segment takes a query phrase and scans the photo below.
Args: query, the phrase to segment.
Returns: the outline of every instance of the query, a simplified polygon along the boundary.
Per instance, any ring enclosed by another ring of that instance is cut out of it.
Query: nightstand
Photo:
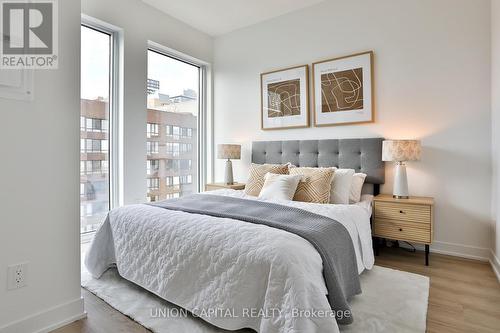
[[[432,242],[433,236],[433,225],[434,199],[430,197],[411,197],[408,199],[396,199],[389,195],[382,194],[374,197],[373,221],[372,230],[375,237],[385,238],[410,242],[422,243],[425,244],[425,263],[427,267],[429,263],[429,246]]]
[[[245,184],[243,183],[235,183],[232,185],[228,185],[224,183],[210,183],[205,185],[205,191],[211,191],[221,189],[227,189],[242,190],[245,188]]]

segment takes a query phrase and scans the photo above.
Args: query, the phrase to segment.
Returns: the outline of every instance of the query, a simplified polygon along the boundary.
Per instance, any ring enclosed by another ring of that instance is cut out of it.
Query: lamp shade
[[[241,157],[241,145],[231,144],[219,144],[217,147],[217,158],[220,159],[240,159]]]
[[[394,161],[398,162],[407,161],[415,161],[420,160],[421,152],[421,144],[419,140],[383,140],[382,159],[384,161]]]

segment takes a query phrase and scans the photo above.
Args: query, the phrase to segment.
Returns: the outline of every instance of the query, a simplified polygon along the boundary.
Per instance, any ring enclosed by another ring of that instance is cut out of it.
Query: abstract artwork
[[[338,72],[322,74],[321,77],[322,101],[322,112],[335,112],[347,110],[355,110],[363,108],[363,81],[362,68],[357,68],[355,69],[342,71]]]
[[[261,73],[261,128],[264,130],[305,127],[309,126],[308,97],[308,66],[304,65],[265,73]]]
[[[373,52],[367,52],[350,56],[313,63],[314,104],[315,122],[315,126],[340,125],[373,121],[372,84],[372,70]]]
[[[268,117],[282,117],[287,116],[300,115],[300,79],[295,79],[286,81],[269,84],[267,89],[268,105]]]

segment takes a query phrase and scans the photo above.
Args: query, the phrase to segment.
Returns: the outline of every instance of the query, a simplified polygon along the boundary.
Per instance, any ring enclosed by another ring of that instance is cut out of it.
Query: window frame
[[[101,122],[101,132],[108,132],[108,143],[107,152],[109,160],[108,165],[109,189],[109,206],[110,210],[123,204],[122,180],[123,178],[123,148],[123,119],[122,121],[123,108],[123,30],[113,25],[82,13],[81,18],[81,25],[86,27],[106,34],[110,36],[110,57],[109,94],[109,118],[107,124],[107,131],[104,131]]]
[[[207,93],[209,84],[208,75],[210,71],[210,64],[206,62],[190,56],[152,41],[148,41],[148,50],[166,56],[199,68],[198,96],[198,109],[199,113],[197,127],[197,157],[198,163],[196,172],[198,183],[194,186],[197,192],[201,191],[208,177],[208,172],[213,173],[211,165],[213,163],[211,159],[209,168],[208,153],[212,152],[213,148],[212,127],[209,128],[209,119],[211,119],[211,113],[212,109],[208,100],[209,94]],[[180,128],[178,140],[182,138]],[[174,136],[172,127],[172,136]],[[165,129],[167,135],[167,129]]]
[[[107,161],[102,161],[100,167],[101,172],[107,172],[108,176],[108,207],[110,210],[123,204],[123,156],[123,74],[124,70],[123,65],[124,61],[123,52],[123,29],[87,15],[83,14],[81,16],[80,26],[100,32],[108,35],[109,41],[109,95],[108,118],[107,122],[101,121],[100,132],[107,133],[107,146],[104,150],[108,157]],[[88,241],[96,231],[90,230],[82,230],[80,225],[80,234],[82,243]],[[89,215],[88,208],[86,205],[80,214],[81,217]],[[84,131],[87,131],[86,124],[86,117],[84,117],[85,121]],[[82,130],[82,123],[81,118],[80,123],[80,130]],[[90,171],[85,169],[84,174]]]

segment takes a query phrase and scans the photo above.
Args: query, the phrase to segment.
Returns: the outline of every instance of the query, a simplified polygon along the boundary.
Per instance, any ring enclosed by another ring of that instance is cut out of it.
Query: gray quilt
[[[317,250],[323,261],[323,273],[328,291],[328,300],[339,324],[351,324],[353,319],[347,299],[352,296],[361,293],[360,284],[354,248],[349,233],[342,224],[330,218],[297,208],[266,202],[215,195],[203,194],[196,194],[188,196],[149,204],[171,210],[176,210],[185,212],[239,220],[250,223],[261,224],[291,232],[309,241]]]

